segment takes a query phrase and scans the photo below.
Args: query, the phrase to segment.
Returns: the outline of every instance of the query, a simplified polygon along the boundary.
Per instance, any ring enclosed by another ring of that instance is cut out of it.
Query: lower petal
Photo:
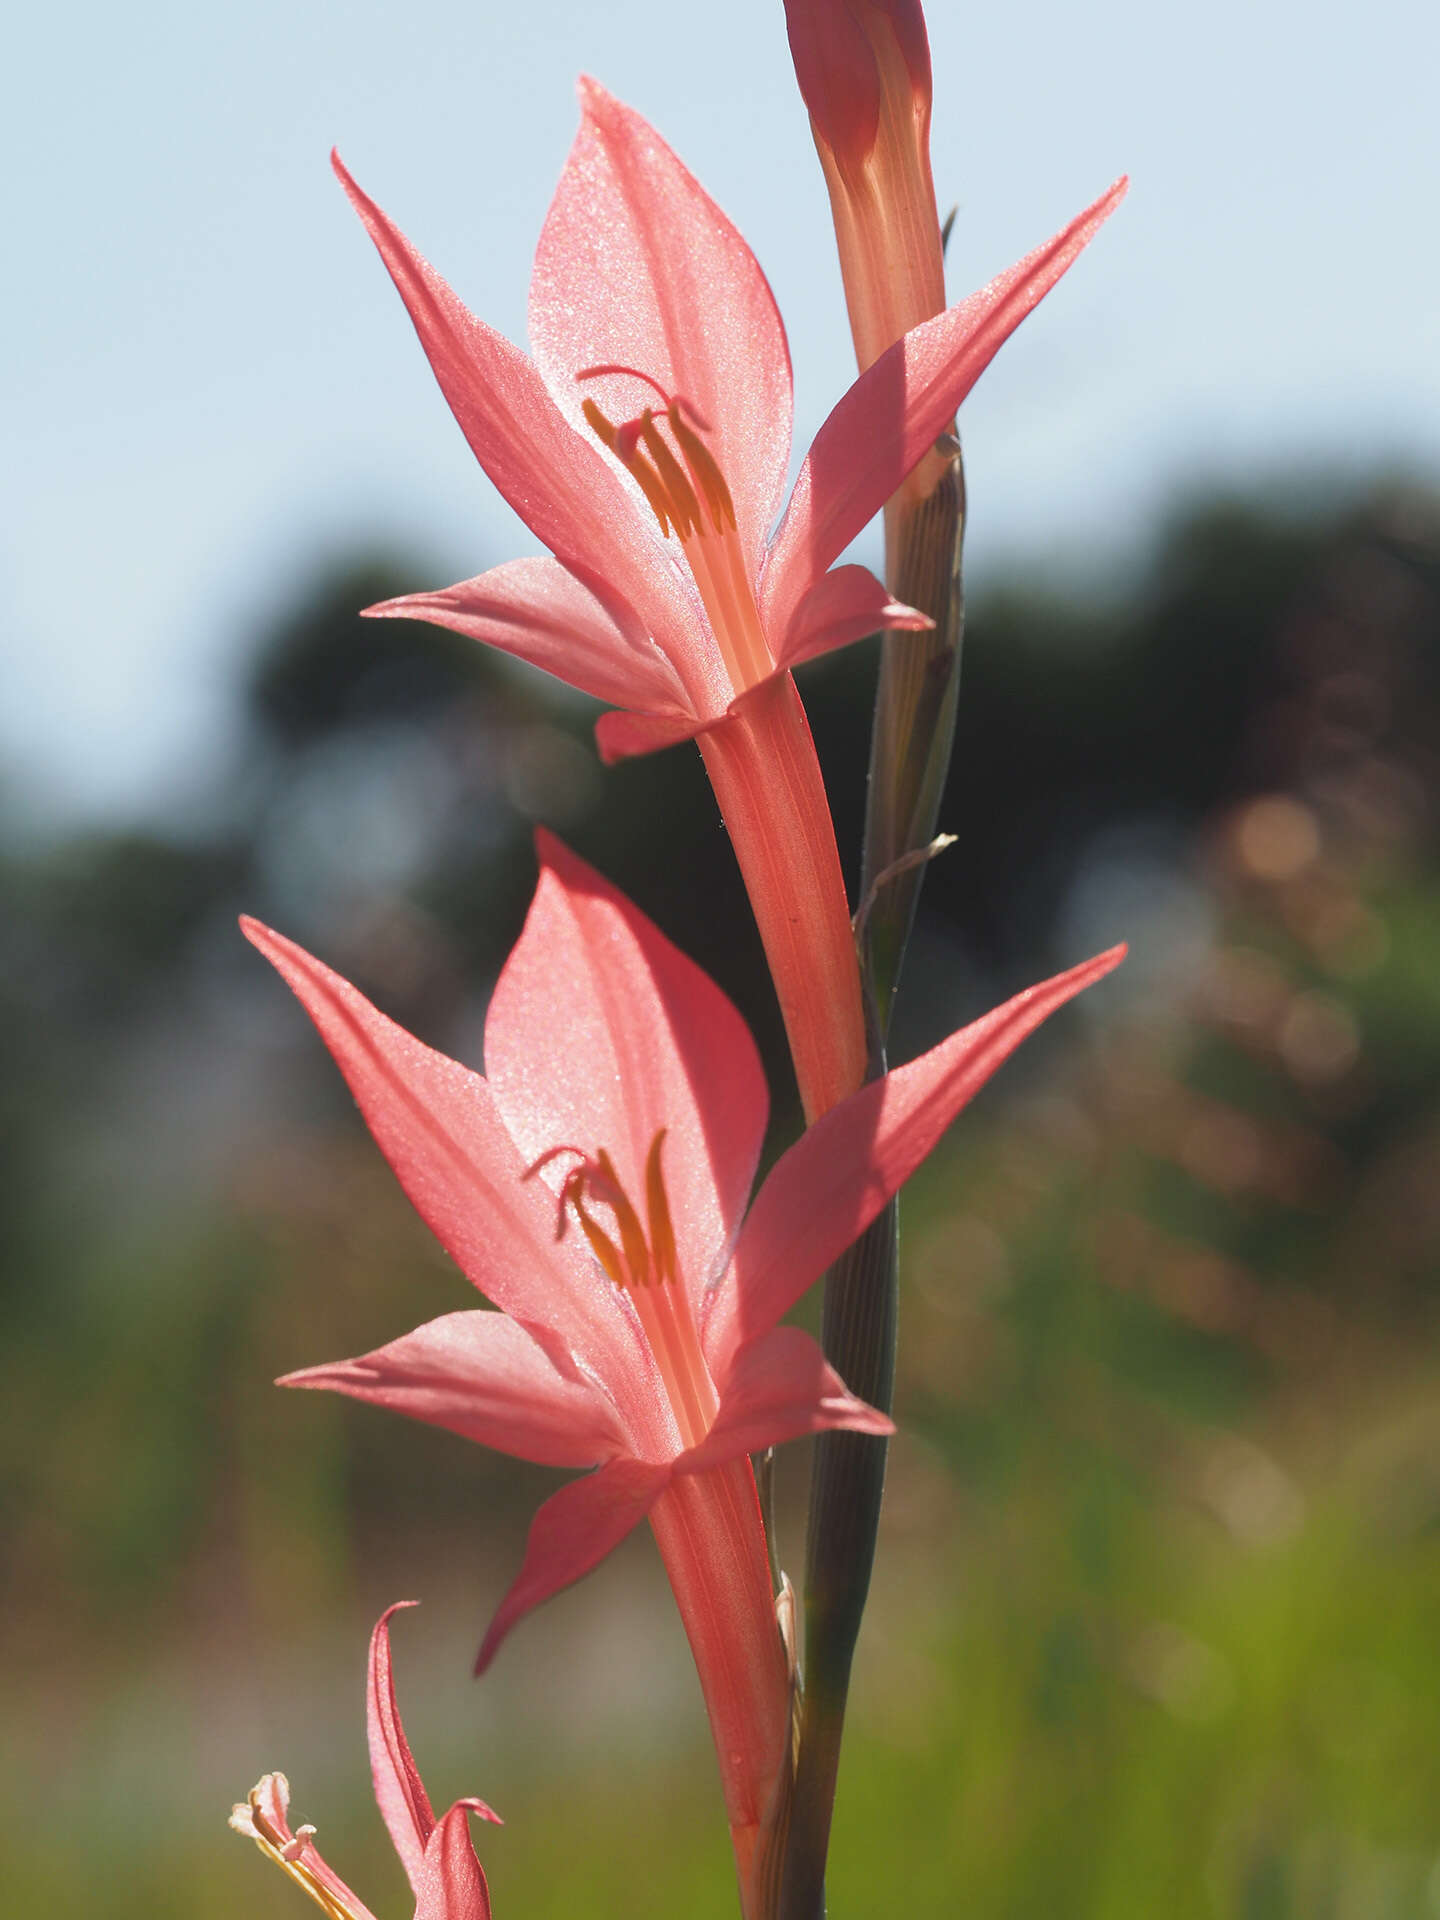
[[[661,750],[695,737],[717,721],[707,721],[680,714],[641,713],[621,710],[604,714],[597,720],[595,731],[597,747],[602,761],[608,765]]]
[[[589,589],[559,562],[546,556],[511,561],[449,588],[403,596],[365,609],[368,617],[417,619],[440,625],[525,660],[595,697],[628,706],[669,708],[684,702],[683,686],[667,660],[635,620],[628,631],[617,622]]]
[[[542,1505],[531,1525],[523,1567],[492,1619],[477,1657],[476,1673],[484,1673],[504,1637],[524,1614],[588,1573],[642,1521],[671,1477],[671,1467],[623,1457],[562,1488]]]
[[[737,1352],[728,1379],[720,1385],[720,1410],[705,1442],[676,1461],[676,1472],[702,1471],[739,1455],[755,1453],[793,1439],[836,1428],[885,1436],[895,1431],[892,1419],[850,1393],[811,1335],[796,1327],[782,1326],[754,1340]]]
[[[471,1309],[443,1316],[366,1355],[305,1369],[284,1376],[278,1384],[335,1391],[453,1431],[510,1456],[552,1466],[589,1467],[614,1455],[626,1443],[615,1407],[584,1375],[564,1378],[520,1325],[502,1313]]]

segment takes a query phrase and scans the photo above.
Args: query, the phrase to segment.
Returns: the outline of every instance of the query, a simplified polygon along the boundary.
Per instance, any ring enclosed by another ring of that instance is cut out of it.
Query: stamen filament
[[[566,1176],[559,1192],[560,1232],[564,1231],[567,1209],[572,1209],[593,1251],[612,1283],[629,1295],[668,1393],[672,1413],[684,1446],[697,1447],[709,1431],[718,1409],[718,1397],[700,1346],[692,1309],[680,1275],[677,1246],[663,1177],[662,1152],[665,1130],[654,1136],[645,1165],[645,1191],[649,1236],[621,1182],[609,1153],[601,1148],[592,1157],[573,1147],[552,1148],[527,1170],[526,1178],[563,1153],[577,1153],[580,1162]],[[602,1227],[590,1209],[593,1202],[603,1203],[615,1218],[614,1234]]]
[[[774,661],[760,621],[753,585],[739,541],[735,505],[721,468],[701,436],[705,426],[696,410],[678,396],[669,396],[655,379],[637,369],[609,363],[582,369],[577,379],[619,374],[641,380],[666,402],[662,411],[647,405],[636,419],[617,428],[587,396],[581,410],[594,433],[639,483],[665,537],[673,530],[681,542],[734,691],[738,695],[773,673]],[[666,422],[679,450],[679,458],[660,433],[660,421]]]

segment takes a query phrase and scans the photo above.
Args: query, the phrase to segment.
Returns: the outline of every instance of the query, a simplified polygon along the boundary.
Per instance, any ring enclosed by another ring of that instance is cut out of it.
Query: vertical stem
[[[887,1442],[881,1437],[839,1432],[821,1435],[815,1446],[807,1543],[806,1602],[806,1665],[796,1777],[780,1910],[787,1920],[821,1920],[825,1910],[824,1880],[851,1664],[869,1587],[886,1466]],[[826,1277],[821,1336],[825,1352],[852,1390],[886,1412],[890,1409],[893,1388],[896,1317],[895,1263],[898,1211],[893,1200]]]
[[[887,579],[897,597],[929,614],[935,625],[928,633],[888,632],[884,635],[872,741],[860,898],[878,889],[862,937],[865,968],[881,1033],[888,1031],[895,991],[924,875],[922,864],[882,882],[881,878],[904,854],[926,846],[934,836],[952,748],[958,693],[963,607],[961,560],[965,507],[964,469],[957,452],[935,487],[918,502],[899,496],[886,509]]]
[[[888,581],[896,595],[932,615],[933,632],[885,634],[872,746],[861,898],[877,889],[863,937],[864,982],[874,1027],[871,1072],[884,1072],[884,1039],[924,870],[922,865],[883,880],[895,860],[932,840],[950,757],[958,689],[959,642],[963,616],[960,561],[964,522],[964,480],[958,450],[929,493],[915,500],[900,494],[886,510]],[[871,1576],[884,1487],[887,1442],[871,1436],[826,1432],[814,1444],[806,1578],[806,1675],[795,1791],[781,1908],[785,1920],[822,1920],[825,1910],[824,1876],[851,1666]],[[892,1406],[898,1287],[898,1213],[894,1201],[827,1277],[822,1325],[823,1351],[852,1390],[887,1412]]]
[[[830,812],[808,722],[791,674],[784,672],[757,686],[724,721],[700,737],[700,748],[745,880],[785,1022],[807,1125],[862,1084],[866,1051],[858,962]]]

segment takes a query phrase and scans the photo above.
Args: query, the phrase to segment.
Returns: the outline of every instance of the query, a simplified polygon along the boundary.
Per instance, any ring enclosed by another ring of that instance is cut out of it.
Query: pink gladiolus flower
[[[602,717],[597,734],[606,759],[650,750],[713,728],[749,690],[800,662],[886,626],[929,623],[896,605],[865,568],[832,565],[919,461],[1009,334],[1063,274],[1119,200],[1120,182],[1046,245],[913,335],[855,383],[819,431],[774,537],[769,539],[790,457],[791,365],[783,327],[764,274],[741,236],[650,125],[591,80],[581,82],[582,123],[541,235],[529,299],[533,362],[473,315],[335,159],[336,170],[401,293],[442,390],[482,467],[555,558],[512,561],[458,586],[384,603],[371,613],[428,619],[509,651],[628,711]]]
[[[481,1799],[462,1798],[437,1822],[405,1736],[393,1690],[388,1622],[397,1609],[415,1603],[403,1601],[389,1608],[374,1628],[370,1647],[367,1698],[367,1729],[374,1787],[380,1809],[415,1895],[414,1920],[490,1920],[491,1908],[486,1881],[468,1834],[469,1814],[497,1823],[499,1818]],[[375,1920],[370,1910],[328,1866],[314,1844],[314,1827],[290,1828],[289,1785],[284,1773],[267,1773],[232,1812],[229,1825],[256,1843],[333,1920]]]
[[[479,1656],[483,1668],[518,1617],[591,1569],[648,1514],[692,1644],[715,1737],[743,1887],[748,1886],[788,1768],[791,1674],[779,1634],[749,1453],[831,1427],[886,1434],[892,1422],[851,1395],[806,1332],[779,1323],[805,1290],[872,1219],[991,1072],[1047,1014],[1118,961],[1117,950],[1031,990],[835,1108],[778,1162],[745,1215],[769,1105],[760,1063],[745,1024],[717,987],[618,892],[543,832],[540,881],[523,934],[499,979],[486,1021],[484,1078],[414,1041],[345,982],[288,941],[248,921],[244,929],[299,995],[341,1068],[377,1141],[421,1214],[473,1283],[503,1311],[452,1312],[365,1356],[290,1374],[282,1384],[330,1389],[389,1407],[546,1466],[596,1468],[550,1497],[533,1522],[523,1568],[495,1614]]]
[[[581,84],[582,124],[541,234],[530,293],[532,360],[474,316],[335,159],[336,169],[405,302],[440,386],[478,461],[552,556],[515,560],[450,588],[385,602],[371,614],[429,619],[523,658],[621,709],[601,717],[596,738],[607,761],[697,736],[746,880],[787,1027],[806,1116],[813,1119],[858,1086],[866,1065],[863,1013],[847,903],[822,780],[790,668],[883,627],[928,628],[928,616],[899,605],[864,567],[833,564],[929,449],[1007,336],[1062,275],[1119,199],[1117,186],[1043,248],[882,356],[837,404],[809,452],[777,530],[770,536],[789,461],[793,394],[786,337],[767,282],[744,240],[646,121],[588,80]]]

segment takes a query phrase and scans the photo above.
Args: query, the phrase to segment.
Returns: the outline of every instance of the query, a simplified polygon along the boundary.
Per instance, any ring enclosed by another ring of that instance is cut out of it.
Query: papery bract
[[[460,1799],[437,1821],[409,1747],[394,1696],[388,1622],[398,1609],[415,1603],[401,1602],[389,1608],[374,1628],[370,1646],[367,1693],[367,1732],[375,1797],[415,1896],[414,1920],[490,1920],[491,1908],[486,1882],[467,1831],[470,1814],[498,1823],[498,1817],[481,1799]],[[288,1780],[282,1773],[268,1773],[233,1810],[229,1822],[234,1829],[253,1840],[333,1920],[375,1920],[370,1910],[325,1862],[314,1843],[314,1827],[290,1828]]]

